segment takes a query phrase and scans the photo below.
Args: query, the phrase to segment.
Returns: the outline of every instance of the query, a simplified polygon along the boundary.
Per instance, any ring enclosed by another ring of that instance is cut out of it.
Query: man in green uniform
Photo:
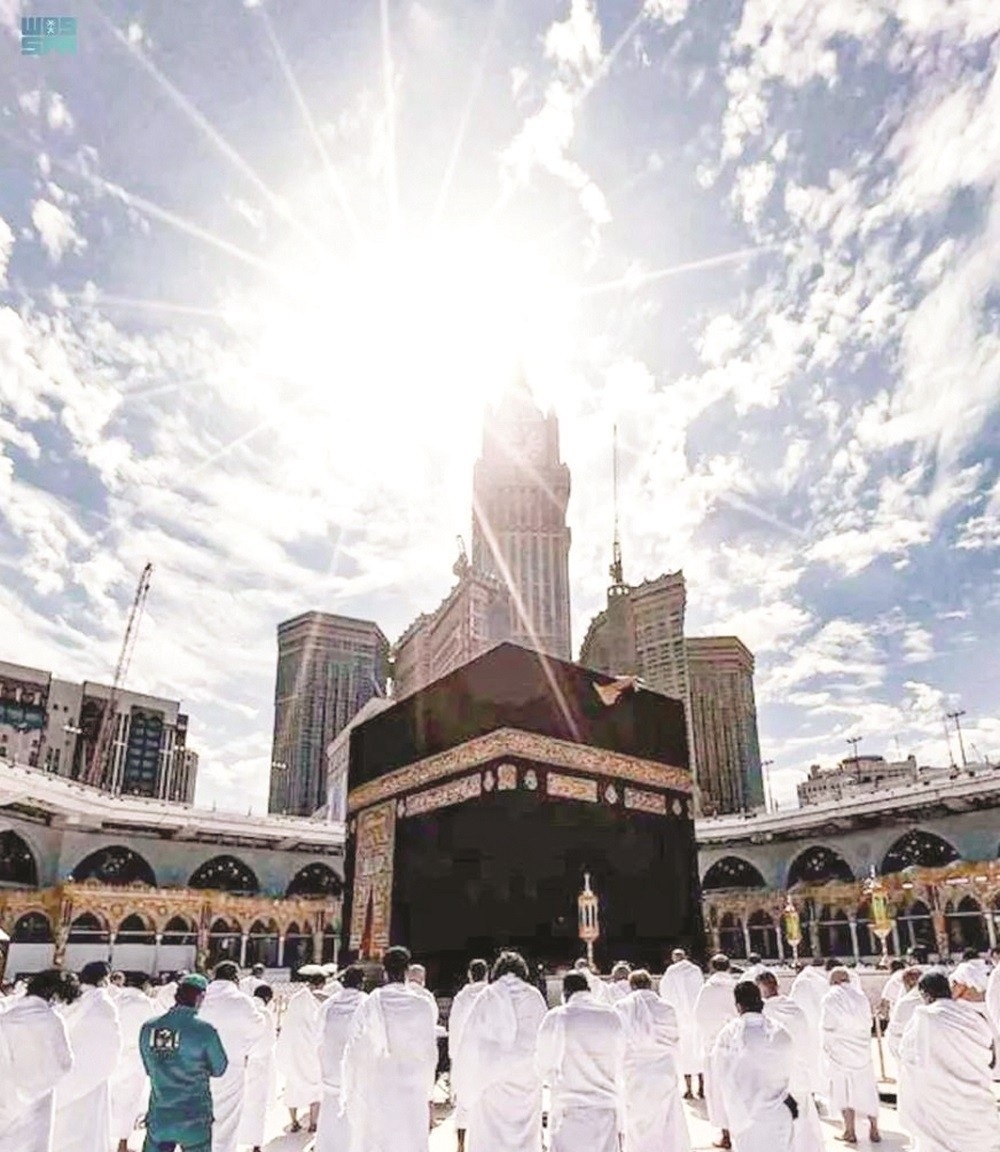
[[[209,1023],[198,1018],[197,1013],[209,984],[201,975],[188,975],[178,983],[175,1006],[166,1013],[145,1023],[140,1031],[140,1052],[151,1086],[146,1135],[143,1152],[174,1152],[178,1147],[185,1152],[210,1152],[213,1118],[210,1078],[222,1076],[228,1065],[227,1056],[216,1029]]]

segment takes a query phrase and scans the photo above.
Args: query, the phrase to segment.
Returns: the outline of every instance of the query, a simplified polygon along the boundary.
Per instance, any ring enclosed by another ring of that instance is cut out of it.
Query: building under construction
[[[0,661],[0,759],[35,767],[72,779],[87,779],[105,711],[112,696],[112,686],[88,681],[79,683],[58,679],[51,672]],[[114,713],[101,787],[118,794],[145,796],[190,803],[194,798],[198,756],[187,748],[187,716],[182,712],[180,703],[119,688],[114,694]]]

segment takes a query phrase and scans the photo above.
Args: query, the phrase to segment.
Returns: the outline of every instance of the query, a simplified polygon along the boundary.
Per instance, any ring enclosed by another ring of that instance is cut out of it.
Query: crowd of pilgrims
[[[240,1145],[260,1149],[279,1071],[292,1131],[315,1131],[314,1152],[427,1152],[439,1073],[448,1066],[459,1152],[541,1152],[545,1125],[551,1152],[690,1152],[684,1100],[703,1098],[709,1120],[719,1127],[716,1146],[743,1152],[822,1152],[821,1110],[840,1125],[840,1140],[879,1142],[879,1096],[872,1054],[873,1008],[854,970],[817,960],[801,968],[785,996],[773,971],[754,958],[738,973],[725,955],[712,957],[707,976],[678,949],[659,980],[619,962],[606,982],[581,961],[562,978],[562,1005],[550,1009],[519,953],[503,951],[492,965],[475,959],[442,1027],[437,1003],[407,949],[393,947],[382,957],[382,984],[365,993],[366,972],[354,965],[334,977],[314,968],[286,1003],[279,1022],[273,993],[259,967],[245,977],[231,961],[218,964],[213,979],[186,974],[154,991],[147,978],[123,978],[103,963],[86,964],[79,976],[56,970],[39,973],[0,999],[0,1152],[124,1152],[134,1131],[144,1125],[146,1152],[235,1152]],[[886,1013],[886,1042],[898,1065],[898,1118],[915,1152],[1000,1152],[1000,1121],[992,1086],[1000,1024],[1000,968],[970,954],[953,972],[895,960],[876,1010]]]

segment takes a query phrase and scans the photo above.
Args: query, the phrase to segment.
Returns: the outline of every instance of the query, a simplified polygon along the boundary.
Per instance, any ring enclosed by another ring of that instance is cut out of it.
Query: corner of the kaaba
[[[693,820],[693,795],[682,703],[641,686],[617,686],[613,678],[505,642],[361,724],[351,733],[344,929],[345,958],[382,953],[390,944],[405,944],[427,968],[432,987],[443,992],[459,984],[471,957],[490,959],[507,946],[521,951],[532,965],[555,971],[585,953],[578,936],[577,901],[587,875],[599,901],[600,931],[594,955],[603,969],[618,958],[659,970],[672,946],[701,957],[705,948]]]

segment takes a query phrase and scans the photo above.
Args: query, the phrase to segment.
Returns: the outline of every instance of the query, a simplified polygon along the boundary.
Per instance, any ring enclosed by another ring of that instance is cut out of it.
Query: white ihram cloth
[[[0,1152],[53,1152],[54,1092],[74,1064],[66,1025],[62,1017],[44,1000],[35,996],[24,996],[11,1001],[0,1016]]]
[[[243,978],[239,981],[239,987],[242,992],[252,997],[257,988],[267,983],[264,979],[253,975],[250,975]]]
[[[155,998],[158,1006],[165,1012],[174,1007],[176,999],[177,984],[174,980],[169,982],[159,987],[155,993]]]
[[[127,1140],[134,1130],[138,1119],[145,1114],[149,1083],[139,1052],[139,1036],[142,1025],[148,1020],[161,1014],[159,1004],[139,988],[126,987],[120,990],[115,1002],[119,1016],[122,1044],[121,1058],[111,1080],[111,1129],[113,1142]]]
[[[832,986],[823,999],[821,1009],[821,1027],[827,1095],[832,1109],[836,1112],[851,1109],[864,1116],[877,1118],[879,1110],[878,1090],[871,1052],[872,1010],[866,994],[848,983]]]
[[[604,996],[605,1000],[611,1007],[615,1007],[631,993],[631,989],[627,978],[614,980],[604,985]]]
[[[906,1073],[899,1090],[908,1097],[900,1115],[904,1118],[916,1152],[1000,1152],[1000,1120],[991,1087],[992,1027],[975,1005],[960,1001],[940,1000],[917,1008],[902,1038],[901,1061]]]
[[[448,1049],[451,1068],[451,1079],[455,1101],[454,1115],[456,1128],[460,1130],[467,1128],[468,1110],[455,1085],[461,1081],[461,1070],[463,1062],[463,1055],[461,1051],[461,1042],[464,1029],[476,1000],[488,986],[487,980],[481,981],[470,981],[457,992],[452,1003],[448,1023]]]
[[[679,1031],[675,1009],[652,990],[640,989],[631,993],[615,1006],[625,1028],[625,1152],[689,1152],[690,1140],[680,1095],[676,1058],[679,1042]]]
[[[916,1009],[923,1004],[923,998],[916,986],[897,998],[892,1008],[885,1034],[886,1041],[893,1058],[899,1061],[900,1056],[900,1046],[903,1035]]]
[[[73,1069],[60,1082],[56,1092],[53,1148],[59,1152],[107,1152],[111,1144],[111,1107],[110,1080],[118,1064],[122,1049],[122,1038],[117,1009],[106,989],[86,985],[77,1001],[62,1010],[74,1056]]]
[[[267,1028],[262,1004],[238,990],[236,983],[226,980],[213,980],[209,986],[198,1015],[216,1028],[228,1059],[227,1069],[223,1076],[212,1078],[210,1086],[213,1104],[212,1152],[236,1152],[240,1116],[245,1098],[247,1059]]]
[[[822,1000],[830,989],[829,979],[825,970],[816,966],[807,966],[794,978],[789,994],[790,998],[804,1010],[807,1019],[810,1039],[808,1053],[809,1085],[814,1094],[826,1096],[826,1083],[822,1058],[822,1041],[820,1023]]]
[[[724,1126],[729,1132],[735,1152],[791,1152],[793,1137],[793,1118],[785,1100],[788,1095],[793,1064],[793,1039],[782,1026],[758,1013],[745,1013],[725,1026],[716,1040],[712,1055],[713,1073],[717,1078],[724,1109]]]
[[[536,1060],[537,1071],[551,1090],[551,1135],[550,1152],[619,1152],[625,1117],[624,1061],[625,1057],[625,1027],[619,1015],[591,993],[578,992],[572,995],[568,1003],[547,1013],[539,1029]]]
[[[362,991],[355,989],[343,989],[322,1006],[320,1022],[320,1063],[323,1089],[314,1152],[347,1152],[351,1145],[350,1122],[341,1104],[342,1069],[344,1053],[355,1013],[367,997]]]
[[[879,999],[886,1002],[891,1010],[904,993],[903,976],[905,969],[898,969],[889,975],[881,990]]]
[[[277,1045],[277,1064],[285,1082],[284,1103],[289,1108],[303,1108],[319,1102],[322,1095],[322,1082],[319,1057],[321,1011],[327,1001],[325,995],[321,1000],[309,987],[303,987],[290,998],[282,1020]]]
[[[461,1059],[457,1069],[456,1095],[465,1103],[469,1146],[479,1152],[518,1152],[522,1149],[540,1149],[542,1108],[542,1083],[534,1065],[539,1029],[548,1009],[539,990],[509,972],[492,983],[476,999],[460,1034]]]
[[[267,1115],[276,1100],[276,1063],[275,1052],[277,1037],[277,1027],[276,1016],[271,1007],[252,997],[264,1017],[265,1028],[248,1053],[245,1072],[244,1101],[237,1129],[237,1143],[261,1148],[265,1142],[265,1130]]]
[[[436,1012],[426,998],[404,984],[392,983],[375,990],[355,1013],[344,1056],[342,1078],[342,1098],[351,1126],[351,1152],[427,1152],[429,1137],[429,1107],[437,1068]]]
[[[793,1124],[793,1152],[823,1152],[824,1146],[822,1128],[810,1084],[809,1060],[812,1040],[808,1020],[803,1009],[788,996],[778,995],[764,1001],[763,1013],[765,1017],[784,1028],[791,1038],[793,1047],[793,1060],[789,1088],[789,1093],[795,1100],[798,1106],[798,1117]]]
[[[995,1030],[1000,1034],[1000,963],[993,968],[988,981],[986,995],[986,1009]]]
[[[988,989],[990,974],[985,961],[981,958],[961,962],[950,975],[951,985],[962,984],[984,996]]]
[[[713,1073],[711,1058],[716,1039],[721,1031],[736,1015],[734,995],[736,979],[730,972],[713,972],[705,981],[695,1000],[694,1016],[705,1079],[706,1106],[709,1120],[721,1126],[723,1112],[718,1094],[713,1083]]]
[[[704,1067],[699,1045],[694,1016],[695,1002],[704,982],[704,975],[697,965],[686,958],[670,965],[663,974],[659,987],[659,993],[662,999],[673,1007],[676,1014],[680,1035],[680,1041],[677,1058],[678,1070],[682,1075],[689,1076],[700,1074]]]

